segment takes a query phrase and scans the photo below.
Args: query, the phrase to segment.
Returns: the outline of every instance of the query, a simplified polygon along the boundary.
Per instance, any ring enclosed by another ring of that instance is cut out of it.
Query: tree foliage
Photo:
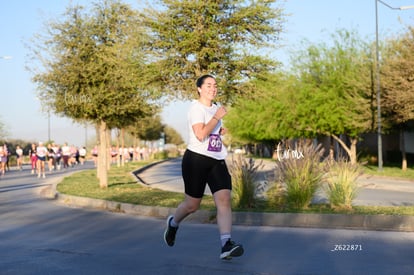
[[[6,129],[6,127],[4,123],[0,120],[0,139],[5,139],[9,134]]]
[[[397,123],[405,123],[411,120],[414,120],[414,87],[413,83],[414,79],[414,27],[410,27],[406,33],[400,37],[396,39],[388,41],[387,51],[384,55],[384,60],[381,67],[382,91],[382,97],[383,101],[381,103],[388,118]]]
[[[96,124],[100,130],[100,161],[98,165],[98,173],[102,187],[106,187],[106,170],[99,167],[106,167],[107,143],[107,130],[116,127],[121,128],[133,123],[142,117],[152,114],[154,109],[151,103],[160,96],[147,86],[141,73],[145,67],[146,55],[143,50],[146,42],[146,35],[138,20],[137,13],[127,5],[114,0],[104,0],[93,4],[90,10],[78,5],[68,7],[61,20],[49,22],[46,26],[44,34],[38,35],[32,50],[35,61],[40,61],[43,71],[34,71],[33,81],[38,85],[39,97],[44,105],[51,111],[57,114],[71,118],[77,121],[88,121]]]
[[[295,97],[296,93],[294,86],[296,79],[282,72],[278,73],[262,75],[258,78],[253,79],[248,85],[254,92],[251,97],[247,96],[237,98],[225,119],[225,124],[231,134],[233,139],[237,138],[245,141],[256,142],[276,141],[288,137],[292,137],[300,135],[299,130],[296,124],[296,108],[297,106]]]
[[[234,0],[223,0],[219,1],[207,0],[203,1],[183,0],[161,0],[161,7],[149,8],[142,12],[143,23],[152,35],[151,46],[156,61],[153,65],[154,81],[160,82],[169,95],[181,98],[192,98],[196,97],[194,81],[200,74],[209,73],[217,76],[220,90],[220,100],[224,102],[231,100],[233,95],[242,92],[238,87],[239,83],[261,72],[272,70],[276,63],[266,56],[258,54],[260,49],[272,46],[270,42],[276,42],[282,29],[283,18],[282,9],[276,6],[276,0],[261,0],[249,2]]]
[[[139,120],[134,124],[129,126],[127,131],[132,135],[132,136],[137,137],[142,140],[147,140],[151,141],[158,140],[160,137],[161,132],[163,132],[164,125],[162,123],[160,115],[157,114],[152,116],[147,116]]]
[[[167,125],[164,127],[164,131],[167,145],[168,144],[171,144],[180,145],[184,143],[184,141],[181,135],[173,128]]]
[[[368,47],[355,33],[343,30],[339,30],[333,37],[333,45],[329,46],[325,44],[312,45],[299,55],[296,68],[301,80],[299,95],[300,106],[299,115],[302,119],[302,128],[307,127],[308,131],[314,135],[319,134],[337,135],[344,134],[352,138],[356,138],[362,133],[370,131],[372,123],[371,100],[372,96],[371,63]]]
[[[136,13],[127,5],[107,0],[93,5],[93,9],[89,12],[81,6],[69,7],[63,17],[63,21],[49,22],[47,32],[48,36],[38,41],[36,52],[38,60],[42,60],[45,71],[36,73],[33,78],[34,82],[38,84],[40,100],[57,114],[63,115],[75,119],[82,119],[95,122],[105,121],[109,124],[116,126],[127,121],[136,119],[151,112],[149,101],[154,99],[154,94],[147,91],[140,77],[140,72],[144,66],[145,56],[142,50],[145,35],[136,18]]]
[[[414,78],[414,27],[409,27],[406,33],[397,38],[388,41],[384,50],[383,59],[381,66],[381,99],[382,115],[386,126],[392,125],[394,129],[399,129],[400,133],[400,147],[402,155],[402,170],[407,170],[407,159],[405,147],[404,131],[414,130],[413,126],[414,118],[414,88],[413,84]]]
[[[180,134],[173,128],[167,125],[162,124],[161,116],[158,114],[152,116],[148,116],[136,122],[135,124],[131,125],[127,128],[127,132],[133,136],[138,138],[142,140],[153,141],[157,140],[161,138],[161,133],[164,133],[166,138],[165,142],[168,143],[178,145],[183,144],[184,142]]]
[[[332,136],[341,144],[353,161],[356,161],[356,143],[360,134],[370,131],[372,126],[372,97],[371,64],[366,45],[353,33],[339,30],[333,38],[333,45],[329,46],[325,44],[311,45],[297,54],[293,69],[295,74],[282,73],[270,75],[265,78],[258,78],[249,85],[255,89],[254,98],[239,98],[226,121],[232,133],[245,138],[258,141],[279,140],[284,138],[315,137],[322,135]],[[338,135],[347,135],[352,141],[351,149]]]

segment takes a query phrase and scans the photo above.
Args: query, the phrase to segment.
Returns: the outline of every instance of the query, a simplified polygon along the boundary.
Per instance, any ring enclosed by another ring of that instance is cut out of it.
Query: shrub
[[[161,150],[163,151],[158,151],[154,153],[151,155],[151,159],[156,160],[163,160],[168,158],[168,152],[165,150]]]
[[[256,197],[257,185],[256,187],[257,170],[263,167],[262,160],[257,166],[252,158],[246,159],[242,154],[236,154],[235,157],[233,155],[231,164],[229,166],[230,173],[232,177],[232,200],[235,207],[243,209],[253,208],[257,206],[258,198]]]
[[[167,151],[166,149],[167,153],[167,157],[170,158],[176,158],[180,156],[180,153],[178,149],[174,148],[169,148]]]
[[[271,209],[284,209],[286,206],[286,188],[279,182],[275,182],[270,184],[269,185],[268,189],[266,192],[266,198],[267,206]]]
[[[284,196],[288,207],[296,209],[300,209],[307,208],[311,202],[317,190],[321,185],[324,172],[323,162],[321,162],[323,153],[323,149],[321,145],[315,146],[309,143],[304,143],[301,145],[297,146],[295,150],[290,150],[290,147],[286,150],[276,164],[276,181],[274,184],[280,184],[279,188],[274,186],[269,189],[270,192],[277,190],[280,190],[272,195],[281,194],[280,186],[284,186],[285,188]],[[271,199],[272,194],[268,192],[269,201]],[[282,202],[281,198],[277,198],[276,201]]]
[[[326,188],[326,193],[332,208],[341,209],[352,209],[352,202],[355,198],[357,194],[358,189],[356,179],[361,175],[362,171],[358,165],[354,165],[344,160],[336,161],[329,162],[328,168],[328,172],[325,178],[327,184],[325,190]]]

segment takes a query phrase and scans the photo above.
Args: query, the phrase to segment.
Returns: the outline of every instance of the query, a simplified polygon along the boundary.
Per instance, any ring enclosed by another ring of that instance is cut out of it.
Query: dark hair
[[[210,78],[216,79],[215,78],[215,77],[211,75],[207,74],[205,75],[204,75],[198,78],[196,82],[196,85],[199,89],[204,83],[205,79]]]

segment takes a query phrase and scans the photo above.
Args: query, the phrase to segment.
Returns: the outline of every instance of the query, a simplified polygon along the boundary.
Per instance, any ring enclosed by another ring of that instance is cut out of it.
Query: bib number
[[[216,134],[210,134],[208,147],[208,151],[217,152],[221,152],[222,148],[222,141],[220,135]]]

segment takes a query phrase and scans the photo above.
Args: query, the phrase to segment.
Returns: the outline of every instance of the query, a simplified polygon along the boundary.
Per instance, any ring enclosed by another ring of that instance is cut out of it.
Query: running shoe
[[[164,234],[164,240],[168,246],[173,246],[175,242],[176,233],[178,229],[178,227],[174,227],[170,225],[171,220],[173,219],[173,215],[170,215],[167,219],[167,225]]]
[[[220,258],[224,260],[229,260],[233,258],[234,257],[238,257],[242,255],[243,255],[244,251],[243,246],[234,242],[230,240],[228,240],[222,248]]]

